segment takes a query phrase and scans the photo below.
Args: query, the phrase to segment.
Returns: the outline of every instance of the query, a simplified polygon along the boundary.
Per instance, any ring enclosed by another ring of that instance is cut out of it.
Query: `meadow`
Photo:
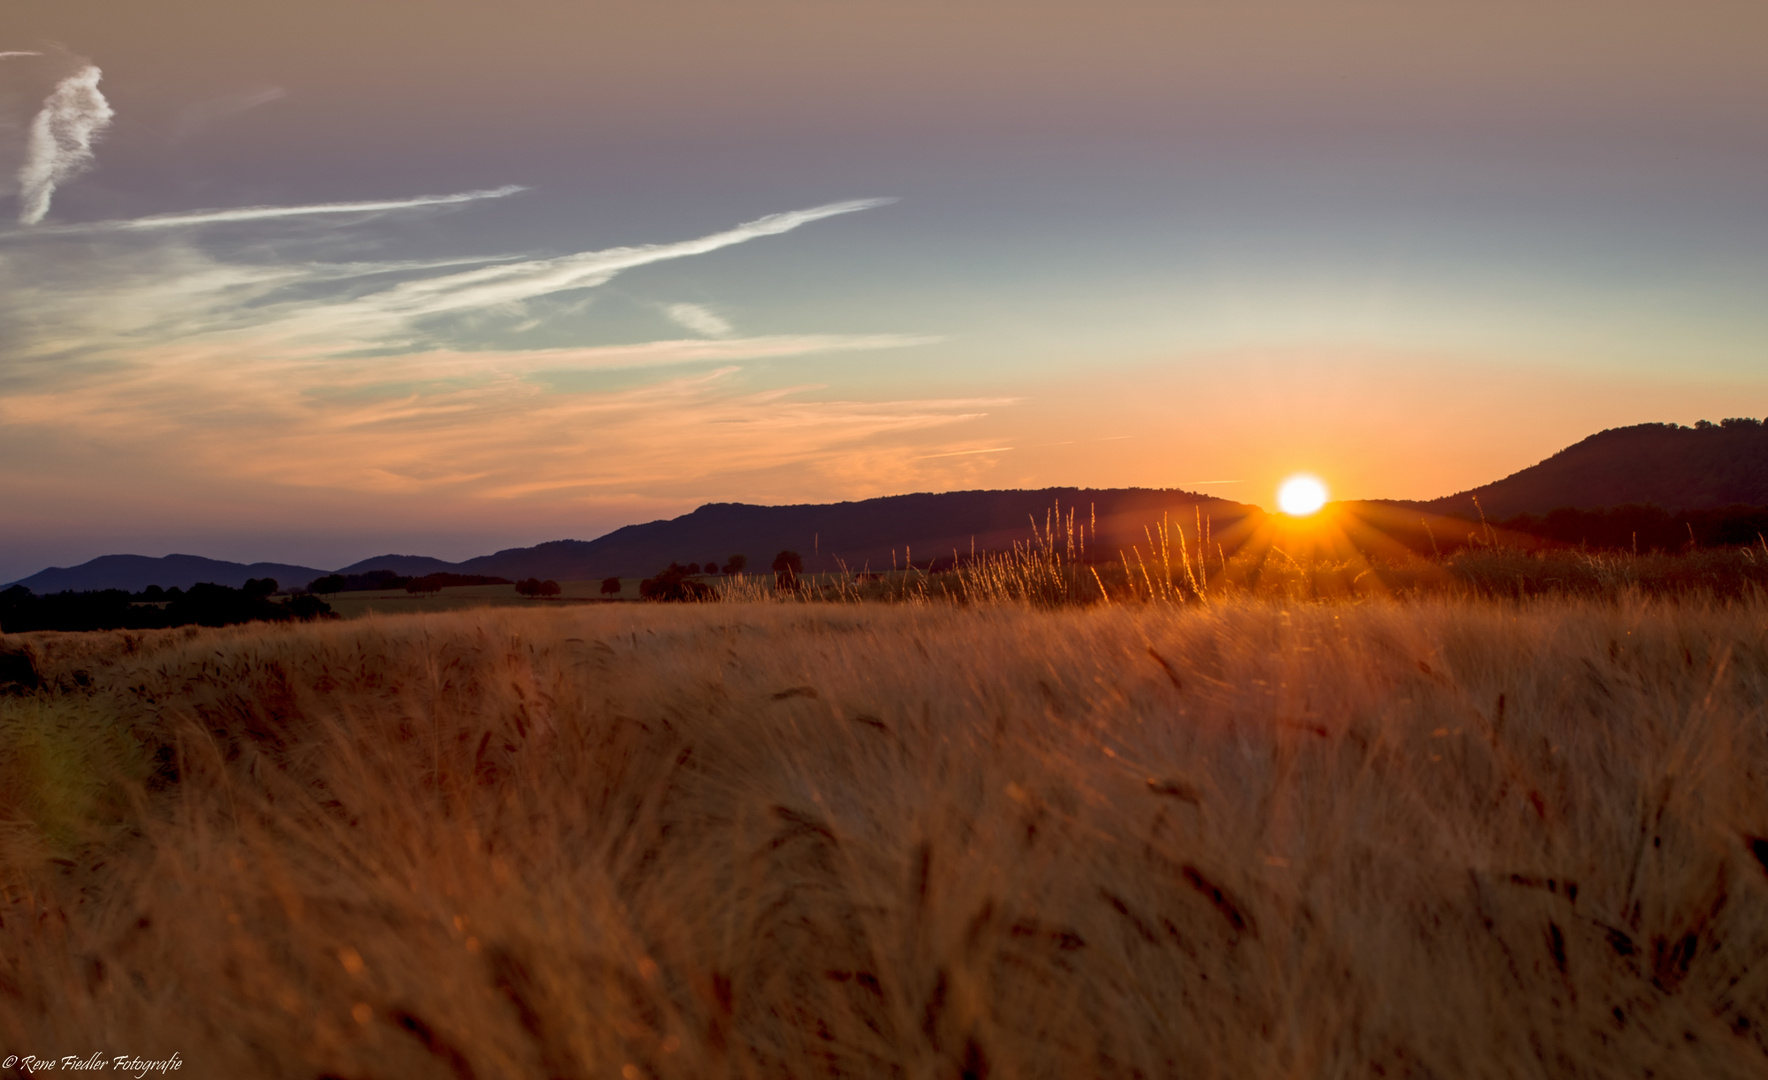
[[[0,703],[0,1054],[180,1053],[188,1075],[294,1077],[890,1077],[1759,1076],[1768,1068],[1768,603],[1632,592],[1617,597],[1103,604],[1042,610],[1020,603],[606,605],[500,608],[289,625],[27,636],[48,688]]]

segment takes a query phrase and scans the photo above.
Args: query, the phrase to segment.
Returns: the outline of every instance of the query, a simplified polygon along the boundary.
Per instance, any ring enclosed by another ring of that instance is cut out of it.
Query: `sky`
[[[705,502],[804,503],[971,488],[1174,486],[1271,507],[1281,478],[1307,470],[1340,498],[1434,498],[1511,474],[1604,427],[1768,414],[1768,8],[1758,3],[1126,2],[790,0],[565,2],[163,0],[149,5],[13,0],[0,27],[0,581],[118,551],[337,566],[387,551],[455,559],[684,513]]]

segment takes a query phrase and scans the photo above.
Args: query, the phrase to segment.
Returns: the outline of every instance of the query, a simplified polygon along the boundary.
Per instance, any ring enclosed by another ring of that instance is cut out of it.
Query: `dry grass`
[[[182,1053],[185,1075],[227,1077],[1209,1076],[1763,1076],[1768,1062],[1768,726],[1768,604],[1629,601],[1258,603],[1033,610],[1012,606],[665,605],[453,613],[302,626],[33,637],[54,690],[0,704],[0,1053]]]

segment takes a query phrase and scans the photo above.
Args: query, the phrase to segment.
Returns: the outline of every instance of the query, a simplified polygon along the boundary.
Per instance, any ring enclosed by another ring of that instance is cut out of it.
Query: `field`
[[[185,1075],[225,1077],[1263,1077],[1764,1076],[1768,1061],[1768,601],[1651,597],[1636,589],[1605,598],[1232,599],[1043,609],[1000,604],[531,605],[321,623],[28,637],[50,689],[0,702],[0,1054],[180,1053]]]

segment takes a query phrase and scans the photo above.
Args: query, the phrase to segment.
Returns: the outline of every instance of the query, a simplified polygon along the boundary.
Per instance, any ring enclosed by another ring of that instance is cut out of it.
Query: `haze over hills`
[[[1231,545],[1235,531],[1264,512],[1255,507],[1181,490],[1051,488],[1025,491],[976,491],[892,496],[855,502],[777,506],[712,503],[680,517],[624,527],[594,540],[564,540],[505,550],[455,563],[421,556],[389,555],[360,560],[335,572],[348,573],[385,569],[411,576],[443,571],[519,578],[534,577],[562,580],[649,576],[670,562],[723,563],[733,554],[747,555],[751,569],[765,570],[777,551],[800,551],[808,571],[880,569],[978,550],[1002,550],[1029,539],[1034,520],[1041,529],[1053,506],[1075,512],[1075,528],[1089,531],[1088,544],[1111,554],[1134,543],[1146,547],[1145,527],[1169,513],[1190,524],[1200,512],[1209,518],[1214,535]],[[238,585],[249,577],[275,576],[281,585],[300,587],[333,571],[276,564],[245,565],[185,557],[106,556],[72,568],[51,568],[17,582],[37,593],[122,587],[137,591],[149,584],[186,587],[197,580]]]
[[[1259,508],[1177,489],[1105,489],[1049,488],[1036,490],[974,491],[892,496],[853,502],[783,506],[714,503],[678,518],[625,527],[592,541],[560,541],[483,556],[459,564],[459,572],[558,579],[650,575],[669,562],[721,562],[737,552],[748,555],[752,569],[761,568],[782,548],[799,551],[809,571],[881,569],[979,550],[1003,550],[1029,539],[1034,520],[1040,529],[1053,506],[1077,512],[1076,523],[1093,531],[1099,547],[1112,553],[1133,543],[1147,547],[1143,529],[1167,512],[1191,523],[1198,508],[1211,519],[1214,531],[1225,532],[1262,513]]]
[[[748,556],[751,570],[763,570],[782,548],[799,551],[810,571],[880,569],[980,550],[1003,550],[1025,541],[1054,505],[1076,510],[1089,531],[1088,546],[1108,556],[1133,544],[1146,547],[1145,528],[1168,513],[1189,524],[1199,512],[1209,518],[1216,539],[1230,546],[1264,515],[1257,507],[1176,489],[1047,489],[899,495],[853,502],[783,506],[713,503],[676,518],[623,527],[593,540],[559,540],[454,562],[422,556],[389,554],[361,560],[335,571],[278,563],[243,564],[190,556],[109,555],[69,568],[50,568],[16,582],[38,593],[109,588],[182,587],[205,581],[237,587],[250,578],[274,577],[283,587],[302,587],[324,574],[390,570],[410,576],[442,572],[563,580],[649,576],[670,562],[724,564],[734,553]],[[1605,430],[1499,481],[1432,501],[1373,501],[1364,507],[1397,507],[1472,520],[1479,517],[1474,498],[1492,522],[1569,507],[1588,510],[1650,503],[1671,512],[1733,506],[1768,506],[1768,426],[1751,418],[1688,426],[1648,424]]]
[[[1521,514],[1544,514],[1561,507],[1591,510],[1630,505],[1654,505],[1669,511],[1768,505],[1768,426],[1754,419],[1728,419],[1714,425],[1704,421],[1693,427],[1655,423],[1603,430],[1524,470],[1478,488],[1414,505],[1433,513],[1477,519],[1480,509],[1494,522]]]
[[[266,562],[247,564],[175,553],[161,558],[124,554],[102,556],[71,568],[51,567],[16,582],[39,594],[48,594],[66,590],[81,591],[116,588],[137,592],[151,585],[187,589],[200,581],[237,588],[250,579],[272,578],[285,587],[291,584],[303,584],[328,572],[298,565]]]

